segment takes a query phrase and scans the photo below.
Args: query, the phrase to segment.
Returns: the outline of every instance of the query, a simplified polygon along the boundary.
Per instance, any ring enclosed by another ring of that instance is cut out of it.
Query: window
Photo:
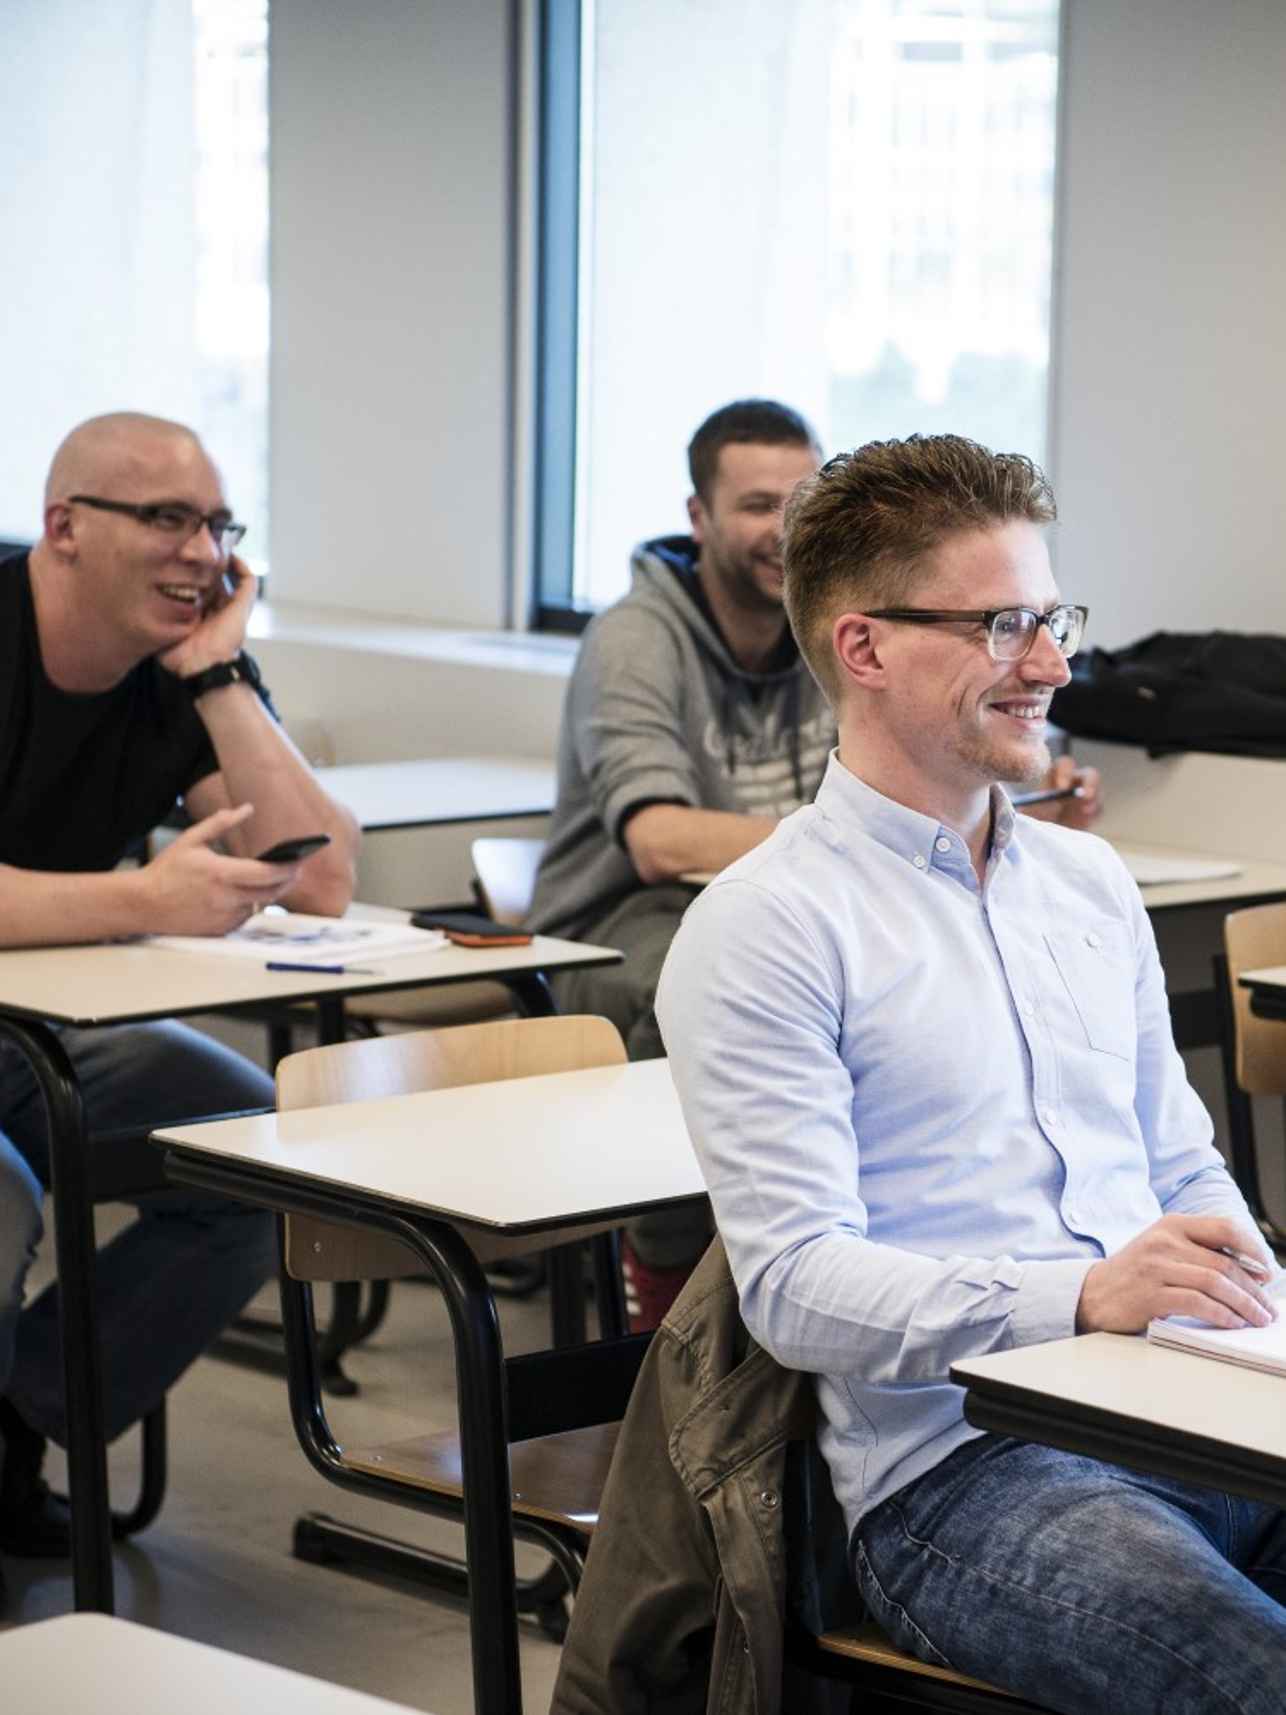
[[[0,420],[0,538],[32,541],[41,528],[41,493],[50,455],[67,430],[88,416],[116,409],[142,409],[188,422],[201,433],[223,470],[231,502],[251,529],[246,544],[252,559],[267,545],[267,0],[118,0],[108,9],[80,0],[47,0],[6,10],[0,82],[0,133],[11,170],[0,176],[0,212],[9,260],[0,348],[8,408]]]
[[[605,605],[627,588],[629,549],[642,538],[684,528],[686,440],[709,410],[748,393],[779,397],[811,418],[828,450],[915,431],[956,430],[1003,449],[1044,456],[1057,88],[1058,0],[618,0],[545,5],[538,569],[543,621]]]

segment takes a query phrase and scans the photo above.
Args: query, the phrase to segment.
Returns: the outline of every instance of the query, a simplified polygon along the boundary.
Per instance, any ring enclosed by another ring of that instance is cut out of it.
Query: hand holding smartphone
[[[257,855],[257,861],[270,863],[291,864],[298,862],[330,843],[331,835],[322,833],[314,835],[283,840]]]

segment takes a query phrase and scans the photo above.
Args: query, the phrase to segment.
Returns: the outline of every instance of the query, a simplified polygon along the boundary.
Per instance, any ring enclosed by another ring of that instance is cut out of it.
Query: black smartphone
[[[411,924],[418,928],[442,930],[455,944],[478,947],[510,945],[517,946],[530,944],[532,936],[516,926],[501,924],[480,914],[464,912],[443,912],[428,908],[412,913]]]
[[[330,835],[323,833],[281,841],[257,855],[259,861],[271,863],[295,863],[330,843]]]

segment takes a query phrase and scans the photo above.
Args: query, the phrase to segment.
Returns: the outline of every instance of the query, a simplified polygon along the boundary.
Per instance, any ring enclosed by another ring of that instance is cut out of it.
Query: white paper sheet
[[[1138,886],[1158,885],[1231,878],[1241,873],[1241,865],[1233,859],[1206,859],[1174,854],[1159,855],[1118,848],[1118,852]]]
[[[244,925],[219,938],[158,935],[146,938],[150,946],[184,952],[227,955],[264,963],[270,960],[313,966],[343,963],[355,958],[380,959],[439,950],[449,944],[441,931],[417,929],[404,922],[389,922],[349,917],[336,919],[299,913],[263,912],[251,917]]]

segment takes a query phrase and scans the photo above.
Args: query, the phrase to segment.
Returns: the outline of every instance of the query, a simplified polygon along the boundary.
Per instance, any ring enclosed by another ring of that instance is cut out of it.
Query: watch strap
[[[261,679],[256,663],[243,649],[231,660],[217,663],[181,681],[193,701],[213,690],[239,682],[248,683],[258,694],[261,689]]]

